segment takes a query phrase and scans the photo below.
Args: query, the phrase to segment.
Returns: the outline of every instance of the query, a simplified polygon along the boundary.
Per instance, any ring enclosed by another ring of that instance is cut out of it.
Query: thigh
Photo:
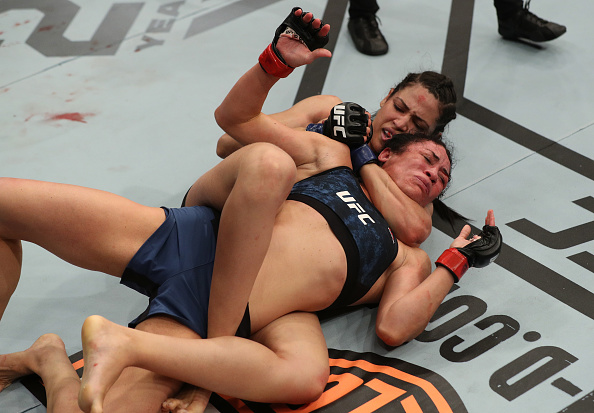
[[[140,368],[130,367],[124,370],[119,378],[110,389],[105,400],[104,411],[112,413],[135,413],[158,412],[163,402],[168,398],[175,396],[184,383]],[[143,322],[137,326],[138,330],[175,337],[200,339],[199,335],[169,317],[155,316]]]
[[[252,335],[253,340],[262,344],[272,350],[277,356],[285,361],[285,365],[290,370],[286,373],[295,377],[300,376],[306,383],[301,384],[311,394],[322,393],[329,377],[329,359],[327,346],[317,315],[304,312],[296,312],[284,316],[276,320]],[[296,388],[300,385],[296,382]]]
[[[15,239],[29,241],[42,247],[74,265],[119,276],[129,261],[144,242],[164,221],[165,215],[161,209],[143,206],[120,196],[106,192],[77,186],[19,179],[0,178],[0,237],[4,239]]]

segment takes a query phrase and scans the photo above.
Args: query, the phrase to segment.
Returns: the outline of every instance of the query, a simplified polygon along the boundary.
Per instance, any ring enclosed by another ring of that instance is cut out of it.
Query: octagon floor
[[[472,220],[477,228],[489,208],[494,209],[506,244],[496,264],[469,273],[443,304],[443,316],[431,323],[420,338],[396,349],[381,346],[374,334],[374,308],[364,308],[323,321],[335,383],[354,375],[358,384],[301,411],[339,412],[362,411],[521,413],[593,412],[594,386],[594,166],[594,52],[592,47],[594,3],[588,0],[563,3],[552,0],[537,0],[531,9],[536,15],[567,25],[567,33],[555,41],[538,45],[503,40],[497,33],[495,10],[491,1],[458,0],[380,1],[381,29],[391,45],[389,54],[377,58],[356,52],[347,31],[346,0],[322,2],[304,0],[298,5],[321,16],[333,25],[333,59],[299,70],[276,85],[264,109],[268,112],[281,111],[297,100],[316,93],[333,94],[374,111],[391,86],[408,72],[431,69],[444,72],[454,79],[460,99],[458,118],[446,129],[446,136],[457,146],[455,178],[443,201]],[[147,0],[131,3],[99,2],[88,0],[1,0],[0,9],[0,175],[70,183],[106,190],[150,206],[177,206],[193,180],[218,162],[214,146],[221,133],[212,114],[233,83],[253,64],[280,21],[295,4],[284,0]],[[0,325],[0,354],[23,350],[43,333],[54,332],[63,337],[69,354],[80,352],[80,326],[87,316],[97,313],[123,325],[145,308],[145,298],[121,286],[115,278],[74,268],[33,245],[25,245],[22,279]],[[44,404],[19,382],[0,393],[0,412],[45,412]],[[434,260],[449,243],[453,232],[437,219],[431,237],[422,246]],[[294,411],[288,408],[218,400],[207,411]]]

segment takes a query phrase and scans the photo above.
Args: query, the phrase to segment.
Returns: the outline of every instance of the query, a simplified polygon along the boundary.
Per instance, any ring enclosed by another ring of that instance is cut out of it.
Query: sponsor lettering
[[[361,222],[365,225],[367,225],[366,219],[371,223],[375,223],[375,221],[370,217],[356,200],[348,191],[342,191],[335,194],[350,207],[348,208],[354,209],[358,213],[358,217]]]
[[[340,104],[334,107],[332,113],[333,113],[332,118],[334,121],[333,134],[337,137],[341,136],[346,139],[345,120],[345,106]]]

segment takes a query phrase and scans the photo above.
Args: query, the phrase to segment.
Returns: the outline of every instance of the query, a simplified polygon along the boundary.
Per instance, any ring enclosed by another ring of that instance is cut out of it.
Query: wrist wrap
[[[370,147],[366,144],[363,145],[351,150],[351,159],[354,172],[358,174],[361,167],[369,163],[373,163],[378,164],[377,157]]]
[[[454,282],[457,283],[468,269],[469,267],[468,259],[456,248],[451,248],[446,250],[445,250],[437,260],[435,264],[445,268],[450,271],[454,279]]]
[[[263,70],[267,73],[280,78],[284,78],[291,74],[294,69],[286,64],[282,58],[275,52],[272,42],[261,54],[259,57],[259,63]]]

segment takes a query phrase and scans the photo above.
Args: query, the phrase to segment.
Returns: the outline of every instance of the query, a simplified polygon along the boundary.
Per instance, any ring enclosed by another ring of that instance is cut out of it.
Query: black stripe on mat
[[[294,103],[298,102],[308,97],[321,94],[331,62],[331,58],[321,58],[306,66]],[[326,23],[330,24],[332,28],[329,41],[325,48],[329,50],[333,53],[336,45],[348,3],[348,0],[334,0],[328,2],[322,19]]]
[[[496,264],[502,267],[547,294],[588,317],[594,320],[594,294],[586,289],[511,247],[505,243],[497,260]],[[453,238],[457,236],[460,228],[454,229],[449,223],[434,215],[433,220],[433,226]],[[473,233],[479,233],[480,229],[473,226]]]

